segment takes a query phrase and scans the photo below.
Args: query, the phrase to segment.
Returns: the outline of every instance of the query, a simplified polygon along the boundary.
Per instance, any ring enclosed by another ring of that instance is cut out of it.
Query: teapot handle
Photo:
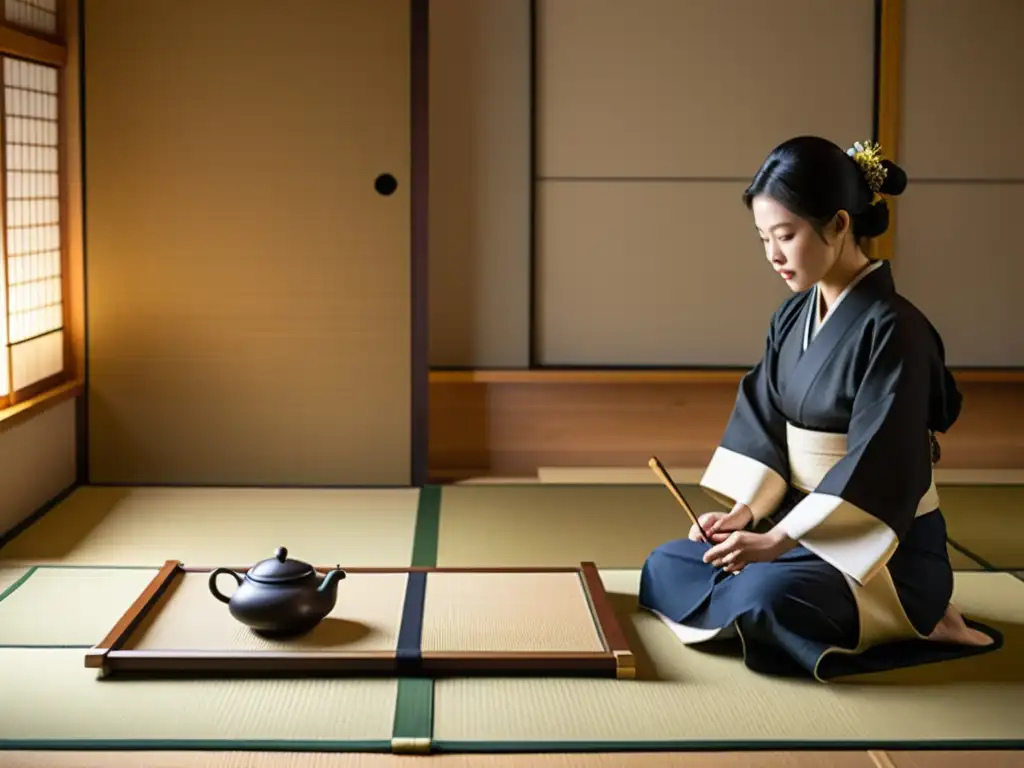
[[[210,591],[218,600],[226,604],[230,603],[230,597],[226,596],[220,592],[216,584],[217,577],[222,574],[227,574],[234,578],[238,586],[241,586],[243,579],[239,574],[227,568],[218,568],[211,572],[208,583]]]

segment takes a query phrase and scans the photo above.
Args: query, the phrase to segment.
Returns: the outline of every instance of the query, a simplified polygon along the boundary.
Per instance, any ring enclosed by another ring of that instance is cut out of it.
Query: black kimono
[[[959,415],[961,396],[945,364],[942,341],[925,316],[896,292],[888,262],[872,262],[844,292],[820,321],[817,288],[790,297],[772,317],[763,360],[744,377],[724,436],[702,478],[701,487],[729,507],[740,501],[752,510],[756,526],[780,526],[798,545],[771,563],[751,563],[734,576],[701,560],[710,544],[685,539],[664,544],[649,555],[641,575],[640,603],[669,623],[684,642],[699,642],[736,631],[742,640],[747,666],[766,673],[811,675],[820,680],[991,651],[1002,645],[998,631],[968,620],[968,624],[995,639],[990,646],[970,647],[925,640],[945,613],[954,585],[946,544],[946,529],[932,475],[934,433],[947,431]]]

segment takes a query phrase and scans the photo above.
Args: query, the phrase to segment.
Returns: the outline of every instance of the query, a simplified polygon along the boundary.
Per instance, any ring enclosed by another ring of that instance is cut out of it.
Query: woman
[[[639,602],[671,624],[685,642],[698,642],[738,632],[748,667],[765,673],[811,675],[820,680],[990,651],[1002,645],[999,632],[964,619],[950,603],[954,579],[946,547],[946,529],[931,471],[938,447],[933,433],[946,431],[959,415],[961,396],[945,364],[942,340],[926,318],[895,290],[889,263],[868,258],[864,242],[887,231],[888,206],[879,196],[902,194],[908,180],[902,169],[881,157],[877,145],[857,145],[847,152],[821,137],[798,137],[778,146],[768,157],[743,195],[771,266],[795,293],[772,316],[763,358],[743,379],[724,436],[701,480],[701,487],[732,511],[707,513],[700,521],[711,542],[694,526],[687,539],[666,543],[649,555],[642,572]]]

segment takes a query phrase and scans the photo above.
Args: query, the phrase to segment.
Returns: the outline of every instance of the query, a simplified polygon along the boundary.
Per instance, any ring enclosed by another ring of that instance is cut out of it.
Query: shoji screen
[[[2,62],[3,90],[3,168],[4,232],[3,287],[0,303],[3,325],[0,332],[5,354],[0,355],[0,395],[24,394],[26,390],[40,386],[63,372],[65,364],[61,221],[58,103],[58,71],[52,67],[4,57]]]
[[[30,31],[53,35],[57,34],[58,20],[58,0],[5,0],[4,5],[5,18],[7,22]]]

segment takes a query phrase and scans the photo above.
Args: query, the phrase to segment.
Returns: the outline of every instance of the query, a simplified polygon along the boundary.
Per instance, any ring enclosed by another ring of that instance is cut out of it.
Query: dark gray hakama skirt
[[[816,677],[822,680],[957,659],[998,650],[1004,641],[1001,632],[965,617],[966,624],[994,638],[991,645],[978,647],[914,639],[877,645],[857,654],[827,652],[836,648],[853,650],[859,642],[859,618],[854,596],[841,572],[799,544],[773,562],[748,564],[738,575],[730,574],[701,560],[710,544],[682,539],[662,544],[649,555],[642,569],[639,596],[640,605],[686,627],[708,630],[735,627],[742,641],[744,660],[749,669],[760,673],[793,677]],[[946,524],[940,510],[919,517],[888,563],[898,595],[910,621],[919,633],[927,636],[942,618],[953,591],[953,574],[946,547]]]

